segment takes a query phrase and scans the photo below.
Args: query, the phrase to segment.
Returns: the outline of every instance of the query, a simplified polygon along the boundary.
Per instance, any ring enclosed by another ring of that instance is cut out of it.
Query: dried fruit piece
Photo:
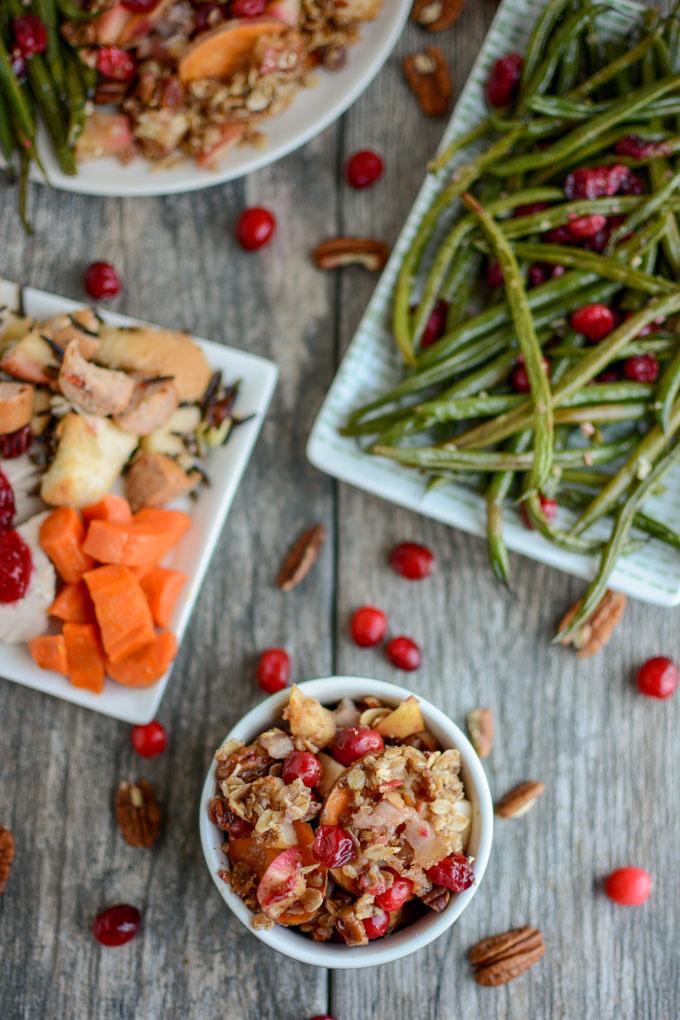
[[[302,533],[288,552],[279,571],[276,582],[278,587],[285,592],[289,592],[299,585],[309,573],[317,559],[320,549],[326,538],[326,530],[323,524],[317,524]]]
[[[472,744],[480,758],[487,758],[491,752],[494,738],[494,723],[491,709],[483,707],[472,710],[467,717],[467,725]]]
[[[544,792],[545,786],[541,781],[528,781],[518,785],[505,794],[497,803],[495,807],[496,814],[504,818],[510,818],[519,817],[527,813],[533,806],[538,797]]]
[[[450,71],[443,51],[438,47],[428,47],[424,50],[407,56],[403,60],[403,73],[409,86],[416,97],[425,116],[435,117],[445,114],[448,108],[452,92]]]
[[[452,26],[460,17],[464,9],[466,0],[416,0],[412,13],[412,20],[422,27],[431,32],[436,32],[444,30]]]
[[[148,848],[153,845],[159,834],[162,821],[162,813],[151,784],[145,780],[140,780],[135,784],[125,781],[121,782],[116,790],[115,801],[116,821],[127,843],[132,846]]]
[[[15,856],[16,849],[14,837],[10,831],[0,825],[0,896],[4,893]]]
[[[324,270],[331,270],[352,265],[357,265],[372,271],[379,271],[383,269],[389,256],[389,248],[382,242],[368,238],[340,237],[320,243],[312,252],[312,257],[317,267]]]
[[[575,633],[561,642],[564,646],[573,645],[579,658],[589,657],[595,654],[607,643],[623,614],[626,604],[626,596],[608,589],[601,601],[589,619],[578,628]],[[559,626],[559,632],[565,629],[574,617],[580,607],[582,599],[577,601],[567,612],[562,619]]]
[[[474,945],[469,952],[469,958],[473,968],[475,980],[481,985],[494,986],[506,983],[521,975],[538,961],[545,954],[545,945],[542,934],[536,927],[525,926],[508,932],[487,938]]]

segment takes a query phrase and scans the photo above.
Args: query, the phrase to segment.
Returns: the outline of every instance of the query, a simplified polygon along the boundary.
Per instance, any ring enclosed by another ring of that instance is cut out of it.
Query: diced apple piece
[[[335,19],[340,22],[361,21],[372,21],[379,15],[383,5],[383,0],[336,0],[334,14]]]
[[[336,721],[333,713],[321,705],[319,701],[302,693],[297,685],[292,686],[288,704],[283,712],[283,716],[289,723],[292,736],[319,749],[325,747],[331,743],[335,735],[336,729]]]
[[[381,736],[391,739],[402,740],[411,735],[425,729],[425,725],[417,698],[410,696],[393,711],[379,722],[376,727]]]
[[[137,42],[152,31],[154,26],[162,16],[168,7],[174,4],[177,0],[158,0],[155,6],[146,13],[136,14],[131,14],[121,29],[118,40],[121,45],[127,46]]]
[[[0,370],[13,377],[27,382],[49,384],[54,380],[50,370],[58,367],[54,353],[47,342],[42,338],[40,328],[32,330],[18,340],[9,342],[4,348],[0,361]]]
[[[85,417],[73,412],[66,415],[58,427],[59,444],[56,455],[42,479],[41,496],[48,505],[83,507],[97,502],[109,492],[137,443],[137,439],[125,433],[105,418]]]
[[[117,3],[98,16],[92,23],[96,33],[96,40],[100,45],[107,46],[113,45],[119,42],[124,27],[131,18],[131,12],[126,9],[122,3]]]
[[[95,109],[87,118],[85,126],[76,146],[76,156],[79,161],[109,157],[114,157],[126,163],[134,156],[134,140],[129,118],[124,114],[117,114]]]
[[[300,19],[301,11],[301,0],[269,0],[265,8],[265,15],[283,22],[292,27],[297,27]]]
[[[221,136],[219,141],[215,144],[199,153],[196,158],[196,163],[201,167],[207,169],[212,169],[216,167],[219,161],[223,157],[236,146],[243,136],[245,129],[244,124],[224,124],[221,128]]]
[[[337,781],[345,772],[345,767],[343,766],[328,754],[322,752],[317,755],[322,770],[320,779],[317,787],[322,797],[326,798]]]
[[[179,63],[179,77],[183,84],[199,79],[212,78],[228,79],[248,61],[258,40],[265,35],[272,36],[287,30],[288,26],[281,21],[266,16],[246,19],[232,19],[201,35],[187,48]]]

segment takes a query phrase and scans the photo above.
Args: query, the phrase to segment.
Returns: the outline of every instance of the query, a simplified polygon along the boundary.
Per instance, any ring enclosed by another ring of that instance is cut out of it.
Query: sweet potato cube
[[[68,667],[68,676],[71,683],[76,687],[99,693],[103,690],[105,677],[105,657],[95,624],[68,622],[64,624],[63,635],[65,641]]]
[[[118,662],[143,648],[154,640],[155,634],[151,612],[139,582],[126,566],[111,564],[88,572],[84,577],[92,599],[106,655],[112,663]]]
[[[61,635],[40,635],[28,641],[29,650],[35,662],[40,668],[58,673],[64,676],[68,676],[68,664],[65,637]]]
[[[92,602],[86,584],[82,580],[76,584],[67,584],[62,587],[48,610],[49,615],[60,619],[66,622],[89,623],[94,623],[96,619]]]
[[[132,520],[132,513],[129,504],[126,499],[110,492],[98,502],[82,509],[82,515],[85,522],[89,523],[94,520],[101,520],[126,523]]]
[[[85,528],[78,512],[73,507],[60,507],[49,514],[42,522],[39,534],[40,545],[51,560],[61,578],[68,583],[74,584],[81,580],[83,574],[94,566],[94,562],[83,548]]]
[[[153,685],[161,678],[177,654],[177,642],[173,633],[169,631],[163,631],[154,637],[153,641],[134,653],[116,662],[108,661],[107,666],[107,671],[112,678],[123,685],[133,687],[144,687]]]
[[[145,572],[140,579],[140,583],[148,602],[154,622],[158,627],[166,628],[170,625],[178,597],[187,579],[185,574],[165,567],[156,566]]]

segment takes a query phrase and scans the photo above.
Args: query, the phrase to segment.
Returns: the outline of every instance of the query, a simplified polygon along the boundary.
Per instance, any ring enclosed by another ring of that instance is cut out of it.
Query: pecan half
[[[436,32],[444,30],[452,26],[460,17],[464,9],[466,0],[415,0],[411,16],[413,21],[430,32]]]
[[[506,983],[521,975],[538,961],[545,954],[545,945],[542,933],[536,928],[529,925],[487,938],[474,945],[469,952],[469,957],[477,983],[488,986],[495,986]]]
[[[403,72],[407,83],[416,97],[424,114],[432,117],[444,115],[448,108],[452,92],[451,78],[448,65],[443,52],[439,47],[428,47],[423,51],[405,56],[403,63]]]
[[[508,818],[520,817],[528,812],[533,806],[538,797],[544,792],[545,786],[541,781],[528,781],[518,785],[505,794],[495,806],[495,813],[501,817]]]
[[[140,780],[134,784],[126,781],[120,782],[115,795],[115,807],[117,823],[127,843],[134,847],[150,848],[159,836],[162,820],[162,813],[151,784],[145,780]]]
[[[561,641],[565,647],[571,645],[575,648],[577,657],[582,658],[589,657],[595,654],[606,645],[622,616],[627,602],[626,596],[618,592],[607,590],[601,601],[589,618],[577,628],[575,632]],[[558,633],[568,626],[582,604],[582,600],[578,600],[567,612],[560,621]]]
[[[15,856],[16,849],[14,837],[10,831],[0,825],[0,896],[4,893]]]
[[[467,720],[467,726],[473,746],[480,758],[488,757],[492,749],[494,734],[493,714],[489,708],[477,708],[468,713]]]
[[[450,900],[450,891],[446,888],[435,886],[421,897],[422,901],[432,910],[436,912],[442,912],[446,907]]]
[[[288,552],[282,564],[277,577],[277,585],[283,592],[289,592],[299,585],[309,573],[317,559],[320,549],[326,538],[326,530],[323,524],[317,524],[302,533],[297,539]]]
[[[340,237],[320,243],[312,252],[313,259],[317,267],[324,270],[330,270],[352,265],[357,265],[372,271],[378,271],[383,269],[389,257],[389,248],[382,242],[371,239],[351,237]]]

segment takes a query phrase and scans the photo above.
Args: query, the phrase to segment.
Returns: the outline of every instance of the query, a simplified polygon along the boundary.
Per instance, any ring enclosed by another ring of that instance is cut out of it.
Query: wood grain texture
[[[0,192],[0,274],[78,298],[83,264],[104,256],[119,265],[126,284],[117,309],[252,350],[278,360],[281,377],[275,400],[210,569],[159,717],[169,729],[171,744],[163,757],[145,763],[130,750],[129,727],[5,682],[0,682],[0,821],[17,835],[17,861],[0,908],[0,1017],[4,1020],[222,1020],[298,1020],[328,1011],[341,1020],[450,1020],[466,1015],[493,1020],[670,1020],[679,1014],[677,847],[679,843],[677,747],[680,701],[655,705],[637,696],[630,681],[637,663],[652,654],[678,655],[678,613],[631,603],[620,630],[604,654],[586,663],[549,644],[552,625],[581,590],[580,582],[514,555],[512,596],[490,579],[483,542],[330,481],[305,463],[304,446],[313,418],[376,281],[361,270],[326,276],[313,270],[306,254],[322,238],[346,232],[394,240],[421,182],[423,162],[434,152],[443,124],[424,120],[401,78],[400,57],[422,45],[425,35],[411,25],[384,71],[344,119],[299,152],[243,181],[174,199],[98,200],[31,189],[37,235],[27,239],[17,230],[13,194]],[[227,914],[204,867],[196,825],[196,804],[212,749],[235,720],[260,698],[252,678],[256,650],[281,643],[291,648],[297,679],[343,671],[405,682],[463,722],[469,708],[489,704],[496,714],[497,738],[486,768],[495,794],[528,777],[544,780],[547,792],[525,819],[499,820],[488,874],[472,906],[445,937],[415,956],[373,971],[327,973],[272,954]],[[531,973],[503,989],[480,989],[471,979],[465,951],[478,938],[529,922],[545,932],[548,955]],[[377,651],[357,650],[347,639],[347,616],[356,605],[373,600],[389,611],[391,631],[410,634],[424,645],[424,665],[415,675],[398,674]],[[129,848],[115,828],[111,801],[119,779],[153,780],[168,815],[165,831],[151,852]],[[302,526],[323,521],[330,535],[312,575],[288,597],[273,585],[281,555]],[[471,0],[455,30],[437,38],[450,57],[456,90],[461,87],[497,6],[490,0]],[[93,915],[103,906],[123,899],[144,910],[144,934],[122,950],[101,951],[88,932]],[[648,866],[656,878],[653,899],[639,911],[616,908],[599,891],[602,874],[626,862]],[[273,207],[281,224],[276,244],[256,257],[238,252],[231,239],[232,222],[245,203]],[[391,543],[412,538],[427,542],[437,552],[437,572],[424,584],[407,584],[384,565]],[[371,192],[352,192],[342,184],[345,154],[368,145],[385,155],[387,174]]]

